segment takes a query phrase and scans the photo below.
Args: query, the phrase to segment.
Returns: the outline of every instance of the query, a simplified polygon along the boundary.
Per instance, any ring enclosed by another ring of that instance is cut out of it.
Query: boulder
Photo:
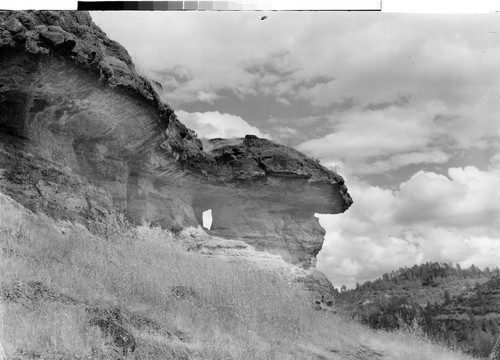
[[[7,30],[13,34],[17,33],[24,29],[24,27],[19,20],[13,17],[10,18],[2,23],[1,25]]]

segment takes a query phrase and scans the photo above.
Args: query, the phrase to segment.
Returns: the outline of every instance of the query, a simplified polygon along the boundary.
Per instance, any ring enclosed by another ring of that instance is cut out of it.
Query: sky
[[[92,13],[93,19],[109,36],[126,47],[140,72],[160,82],[163,87],[161,98],[174,108],[180,120],[202,137],[238,137],[253,134],[293,147],[315,158],[344,177],[355,204],[343,214],[317,216],[327,232],[323,249],[318,256],[318,267],[337,288],[343,285],[350,287],[401,267],[433,261],[484,267],[500,266],[500,14],[416,14],[357,12],[150,12]]]

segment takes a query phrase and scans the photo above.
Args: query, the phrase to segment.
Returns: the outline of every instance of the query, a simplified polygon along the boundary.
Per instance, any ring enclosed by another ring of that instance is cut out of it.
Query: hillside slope
[[[407,326],[418,325],[430,338],[452,347],[461,349],[476,356],[488,357],[496,340],[500,335],[500,272],[499,268],[481,270],[474,266],[464,269],[447,264],[427,263],[383,275],[380,279],[362,284],[355,289],[338,293],[339,305],[359,321],[374,328],[397,329]]]
[[[371,330],[331,312],[316,311],[299,283],[290,280],[288,264],[278,257],[260,252],[263,261],[254,262],[255,256],[244,257],[255,251],[245,243],[210,237],[200,229],[187,229],[178,235],[157,227],[142,226],[134,227],[122,220],[114,218],[91,224],[92,233],[82,225],[33,213],[9,197],[0,193],[0,295],[3,318],[3,330],[0,341],[9,359],[290,359],[361,359],[402,359],[465,360],[471,358],[434,344],[411,332],[391,333]]]

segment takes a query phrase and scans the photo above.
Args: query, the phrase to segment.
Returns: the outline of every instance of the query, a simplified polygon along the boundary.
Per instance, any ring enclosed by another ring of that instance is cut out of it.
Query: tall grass
[[[368,343],[381,347],[387,358],[397,358],[389,354],[404,354],[403,359],[436,359],[467,358],[405,334],[376,333],[333,314],[314,311],[310,300],[297,283],[291,283],[277,273],[261,270],[244,261],[230,261],[216,257],[203,256],[186,250],[186,243],[169,231],[144,225],[134,228],[119,219],[95,225],[92,233],[80,225],[57,221],[15,208],[4,209],[0,200],[0,288],[6,288],[16,282],[38,281],[50,288],[75,300],[70,302],[42,299],[30,302],[3,301],[4,312],[3,333],[0,340],[8,356],[45,357],[69,356],[91,358],[97,353],[105,353],[107,340],[98,328],[89,325],[88,307],[119,307],[132,317],[153,320],[157,327],[141,327],[131,321],[130,328],[137,340],[137,349],[130,357],[140,359],[337,359],[355,355],[361,343]]]

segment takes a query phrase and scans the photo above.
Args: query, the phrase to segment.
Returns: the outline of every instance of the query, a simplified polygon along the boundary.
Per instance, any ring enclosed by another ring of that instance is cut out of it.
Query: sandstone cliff
[[[345,211],[352,203],[343,179],[295,150],[252,136],[233,140],[214,139],[204,144],[179,121],[171,108],[161,102],[150,82],[137,73],[129,55],[123,47],[110,39],[93,22],[87,12],[56,12],[48,11],[22,12],[0,11],[0,171],[0,190],[33,211],[41,211],[55,218],[74,220],[82,223],[118,212],[125,213],[132,222],[145,220],[166,227],[195,227],[200,224],[203,211],[212,209],[213,217],[212,234],[222,237],[241,240],[259,250],[265,250],[305,269],[314,267],[316,254],[321,250],[324,232],[313,213],[337,214]]]

